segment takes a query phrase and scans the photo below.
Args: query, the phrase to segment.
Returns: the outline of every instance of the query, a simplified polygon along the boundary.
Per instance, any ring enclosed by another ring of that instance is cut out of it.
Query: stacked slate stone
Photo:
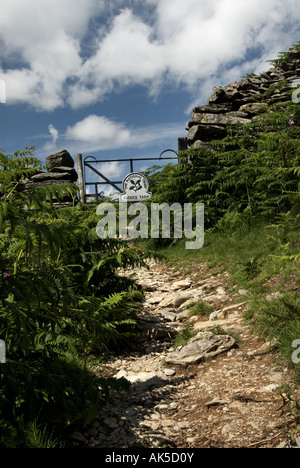
[[[76,182],[78,178],[73,159],[67,150],[63,150],[51,155],[46,158],[46,165],[47,171],[39,171],[30,177],[29,180],[24,183],[22,190],[28,190],[52,186],[62,185]],[[54,203],[54,206],[68,206],[73,201],[67,194],[61,202]]]
[[[300,51],[295,50],[290,52],[286,61],[278,66],[258,75],[250,76],[239,81],[223,87],[220,86],[213,88],[213,92],[206,105],[200,106],[193,109],[192,114],[192,119],[188,123],[188,133],[187,142],[190,147],[200,147],[202,146],[210,148],[207,142],[223,139],[227,135],[226,124],[245,124],[260,118],[260,114],[267,111],[270,105],[292,99],[289,91],[298,86],[296,82],[300,79]]]

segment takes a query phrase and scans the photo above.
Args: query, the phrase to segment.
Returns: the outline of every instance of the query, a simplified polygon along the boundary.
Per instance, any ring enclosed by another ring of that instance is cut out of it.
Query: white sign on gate
[[[124,178],[123,183],[123,192],[120,196],[120,202],[140,202],[151,198],[152,193],[148,192],[149,184],[147,178],[143,174],[134,172],[129,174]]]

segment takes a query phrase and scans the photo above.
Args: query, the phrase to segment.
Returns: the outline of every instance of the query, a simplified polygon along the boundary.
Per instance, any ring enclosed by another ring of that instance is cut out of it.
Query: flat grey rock
[[[166,363],[171,364],[185,365],[196,364],[208,358],[210,358],[229,350],[235,345],[235,341],[230,335],[216,335],[208,331],[206,332],[200,332],[185,345],[180,350],[169,353],[166,358]]]

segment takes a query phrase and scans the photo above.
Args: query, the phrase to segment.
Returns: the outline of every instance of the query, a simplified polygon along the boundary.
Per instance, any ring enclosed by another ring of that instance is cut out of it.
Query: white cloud
[[[187,122],[175,123],[170,123],[166,122],[163,124],[159,124],[151,125],[140,127],[136,127],[132,130],[131,135],[131,145],[142,148],[150,145],[154,143],[163,143],[167,141],[172,141],[176,142],[177,138],[181,135],[185,128]]]
[[[0,45],[2,44],[2,68],[0,72],[7,85],[7,103],[26,102],[40,110],[50,110],[67,105],[75,108],[89,105],[103,99],[108,94],[130,85],[139,84],[146,86],[151,96],[157,95],[164,86],[185,85],[195,97],[203,84],[207,88],[209,80],[226,77],[224,70],[233,69],[228,75],[240,79],[239,73],[246,69],[254,72],[263,68],[266,59],[276,58],[278,52],[286,49],[298,40],[300,13],[298,0],[173,0],[77,0],[75,6],[72,0],[1,0]],[[248,58],[251,50],[259,51],[259,57]]]
[[[298,27],[300,16],[297,0],[212,0],[208,3],[203,0],[153,0],[156,10],[155,21],[137,15],[127,7],[114,17],[105,36],[99,38],[98,47],[95,53],[83,66],[80,83],[82,94],[85,88],[89,90],[89,96],[93,97],[90,89],[94,89],[94,100],[101,99],[106,93],[110,93],[114,87],[127,86],[131,84],[142,84],[148,87],[151,95],[158,94],[163,86],[185,84],[192,92],[199,87],[199,83],[218,76],[225,67],[231,68],[233,62],[240,62],[241,69],[247,68],[252,72],[254,68],[261,67],[266,58],[275,51],[284,50],[291,45],[291,27],[287,27],[287,23],[294,25],[294,38]],[[247,63],[243,62],[249,51],[260,49],[260,60],[247,58]],[[75,107],[80,104],[76,99],[76,92],[70,96],[70,103]],[[235,65],[235,78],[239,78],[240,68]]]
[[[4,104],[5,102],[6,104],[6,84],[4,80],[0,79],[0,103]]]
[[[58,131],[51,123],[48,128],[49,132],[52,137],[52,140],[54,144],[57,142],[58,136]]]
[[[131,136],[130,131],[123,124],[114,122],[103,116],[91,115],[71,126],[73,127],[68,127],[65,135],[66,139],[87,143],[90,145],[99,149],[114,148],[125,146],[130,142]]]
[[[101,164],[100,164],[99,168],[100,172],[104,173],[108,178],[114,177],[119,178],[120,178],[126,168],[125,164],[124,163],[120,163],[116,161],[111,161],[113,162],[109,162]]]
[[[57,129],[52,125],[54,124],[50,124],[48,127],[48,131],[49,131],[51,137],[51,141],[47,141],[44,145],[43,150],[47,152],[49,154],[50,150],[52,152],[54,152],[56,151],[56,147],[57,141],[59,137],[59,133]]]
[[[68,147],[70,152],[87,154],[92,152],[122,148],[142,148],[156,144],[164,144],[169,141],[177,141],[178,135],[182,134],[185,127],[185,122],[179,123],[168,123],[130,128],[128,128],[122,123],[110,120],[106,117],[92,114],[70,126],[66,130],[59,140],[60,147],[63,145]],[[44,149],[49,150],[48,145]]]
[[[7,103],[27,103],[39,110],[51,110],[64,105],[65,87],[66,81],[79,73],[82,62],[80,54],[80,42],[87,30],[89,18],[96,8],[96,0],[77,0],[75,9],[72,0],[25,0],[1,0],[0,33],[0,44],[3,50],[2,56],[7,62],[6,68],[0,71],[7,84]]]
[[[186,122],[176,123],[159,123],[154,125],[136,126],[129,128],[123,123],[108,119],[108,117],[92,114],[68,127],[64,130],[58,131],[53,124],[48,125],[48,130],[52,138],[52,140],[45,143],[41,151],[45,156],[50,151],[55,152],[66,146],[71,154],[76,154],[78,153],[87,154],[99,151],[107,151],[122,148],[135,148],[142,149],[147,147],[160,146],[164,151],[170,142],[172,142],[172,146],[176,145],[178,137],[184,132]],[[116,173],[116,167],[108,165],[105,170],[110,171],[110,166]],[[40,138],[48,138],[46,134]]]

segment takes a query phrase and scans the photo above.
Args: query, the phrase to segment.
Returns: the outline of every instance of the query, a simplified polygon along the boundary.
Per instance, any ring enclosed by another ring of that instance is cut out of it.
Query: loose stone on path
[[[202,332],[204,333],[199,333],[184,346],[180,350],[169,353],[166,358],[166,363],[171,363],[181,365],[197,364],[206,359],[211,358],[219,354],[229,350],[235,345],[235,340],[228,335],[217,335],[210,332]]]

